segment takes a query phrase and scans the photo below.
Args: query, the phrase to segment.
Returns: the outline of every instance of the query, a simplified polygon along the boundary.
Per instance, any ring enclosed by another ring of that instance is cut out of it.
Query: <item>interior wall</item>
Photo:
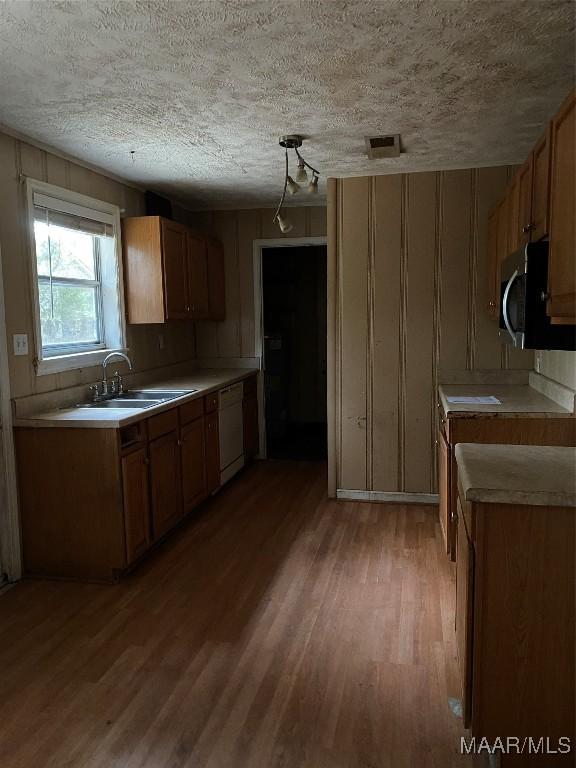
[[[437,383],[440,372],[456,369],[533,368],[533,352],[511,349],[499,341],[496,321],[487,314],[487,213],[501,196],[514,169],[510,167],[488,168],[328,180],[329,257],[334,263],[336,329],[334,342],[336,487],[341,489],[425,493],[436,492]]]
[[[19,397],[92,382],[100,378],[101,370],[99,366],[52,375],[37,376],[33,363],[35,357],[30,262],[30,240],[27,225],[25,185],[19,181],[23,176],[47,182],[118,205],[124,211],[123,216],[144,215],[144,193],[108,177],[7,135],[0,133],[0,240],[2,247],[6,313],[10,371],[11,397]],[[127,344],[136,372],[184,361],[194,357],[194,335],[192,323],[181,322],[157,326],[127,326]],[[28,356],[14,356],[12,352],[12,337],[14,333],[28,333],[30,352]],[[159,333],[164,347],[160,348]]]
[[[223,244],[225,256],[226,320],[219,322],[198,322],[196,328],[196,349],[198,358],[231,358],[255,356],[255,321],[254,296],[253,241],[259,239],[270,239],[326,236],[326,209],[323,205],[287,208],[289,218],[294,226],[290,233],[283,235],[273,221],[274,209],[255,209],[197,212],[189,218],[190,223],[220,239]]]
[[[547,351],[538,351],[536,355],[535,369],[545,376],[558,382],[571,389],[576,391],[576,352],[549,350]]]

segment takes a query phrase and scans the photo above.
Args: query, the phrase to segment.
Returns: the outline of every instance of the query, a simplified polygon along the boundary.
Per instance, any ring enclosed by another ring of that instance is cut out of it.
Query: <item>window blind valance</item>
[[[44,194],[35,192],[33,196],[34,212],[34,220],[50,225],[63,227],[92,235],[112,237],[114,233],[114,224],[113,217],[109,214],[54,198]]]

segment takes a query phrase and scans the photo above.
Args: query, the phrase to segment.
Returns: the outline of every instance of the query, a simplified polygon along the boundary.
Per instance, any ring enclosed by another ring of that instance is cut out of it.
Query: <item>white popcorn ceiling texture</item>
[[[283,156],[277,142],[282,133],[300,133],[308,137],[302,154],[322,172],[321,193],[327,177],[516,163],[523,159],[572,84],[574,73],[574,2],[564,0],[215,0],[187,2],[0,2],[0,124],[131,181],[176,197],[198,208],[274,206],[283,180]],[[369,161],[365,155],[364,134],[401,133],[405,152],[397,159]],[[290,202],[299,204],[323,200],[298,194]]]

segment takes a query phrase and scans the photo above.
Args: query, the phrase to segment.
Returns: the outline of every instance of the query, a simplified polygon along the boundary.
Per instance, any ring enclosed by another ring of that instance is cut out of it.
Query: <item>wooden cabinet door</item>
[[[207,492],[211,493],[217,489],[220,485],[220,452],[219,441],[218,412],[215,411],[206,415],[204,419],[205,431],[206,471]]]
[[[188,259],[188,301],[189,313],[192,318],[200,319],[208,317],[208,284],[206,239],[188,231],[187,239]]]
[[[533,227],[532,216],[532,194],[533,170],[532,153],[518,172],[518,226],[515,251],[530,241]]]
[[[187,280],[187,244],[186,240],[187,234],[185,228],[171,221],[162,219],[162,248],[164,279],[164,299],[166,319],[184,319],[188,317],[189,311]]]
[[[258,454],[259,446],[258,404],[257,396],[251,396],[244,399],[243,404],[243,423],[244,445],[245,460],[247,461],[253,458]]]
[[[494,314],[497,318],[499,314],[500,296],[500,279],[501,265],[504,259],[509,255],[508,244],[508,206],[509,200],[507,197],[499,205],[497,211],[496,261],[493,277],[494,283],[493,293],[495,303]]]
[[[180,450],[178,432],[174,431],[149,443],[150,477],[153,535],[155,539],[160,537],[176,524],[182,515],[182,503],[180,469]]]
[[[544,135],[537,143],[532,153],[533,171],[531,217],[531,241],[538,241],[547,235],[549,231],[550,183],[551,137],[551,124]]]
[[[439,512],[440,524],[444,540],[445,548],[448,555],[451,555],[451,538],[449,534],[451,526],[451,462],[450,447],[441,429],[438,435],[438,482],[439,504]]]
[[[576,250],[575,221],[576,199],[575,193],[576,159],[575,149],[576,139],[576,91],[573,91],[553,120],[550,212],[549,245],[549,269],[547,314],[561,322],[576,322]]]
[[[198,418],[181,429],[181,453],[183,498],[184,512],[188,512],[200,503],[207,496],[206,485],[206,473],[204,427],[204,418]]]
[[[518,246],[520,225],[519,222],[519,177],[517,173],[513,178],[509,185],[506,195],[507,201],[507,223],[506,246],[506,251],[503,258],[517,250]]]
[[[148,476],[148,461],[145,448],[141,448],[121,457],[122,473],[126,555],[127,564],[131,563],[147,550],[150,544],[150,514]]]
[[[221,320],[225,319],[225,282],[224,259],[224,253],[222,244],[218,241],[214,240],[209,240],[207,244],[208,280],[209,310],[209,315],[210,319]]]
[[[499,212],[501,206],[496,206],[490,213],[488,217],[487,250],[487,268],[488,290],[488,311],[490,315],[496,316],[498,312],[499,298],[499,254],[498,245],[499,223]]]
[[[466,532],[462,510],[458,504],[458,511],[455,518],[457,529],[456,552],[456,613],[455,622],[457,653],[462,689],[463,720],[465,729],[470,727],[471,719],[472,687],[472,646],[473,626],[474,552]]]

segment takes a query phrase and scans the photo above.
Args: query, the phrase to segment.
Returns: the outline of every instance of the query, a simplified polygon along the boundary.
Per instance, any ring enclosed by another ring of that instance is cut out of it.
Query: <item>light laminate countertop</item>
[[[35,427],[51,428],[55,427],[78,428],[118,428],[128,425],[199,398],[258,373],[258,369],[248,368],[237,368],[235,369],[198,369],[184,376],[150,382],[140,388],[148,390],[196,390],[179,398],[170,400],[148,408],[123,409],[107,408],[79,408],[69,407],[14,419],[14,427]]]
[[[574,413],[528,385],[490,384],[480,384],[453,385],[443,384],[438,387],[440,404],[448,418],[478,416],[486,415],[492,417],[515,418],[572,417]],[[475,403],[449,403],[448,398],[453,396],[480,397],[493,396],[501,401],[501,405],[493,404],[486,405]]]
[[[476,502],[544,506],[576,507],[576,447],[562,447],[460,443],[455,449],[459,481],[467,501]]]

